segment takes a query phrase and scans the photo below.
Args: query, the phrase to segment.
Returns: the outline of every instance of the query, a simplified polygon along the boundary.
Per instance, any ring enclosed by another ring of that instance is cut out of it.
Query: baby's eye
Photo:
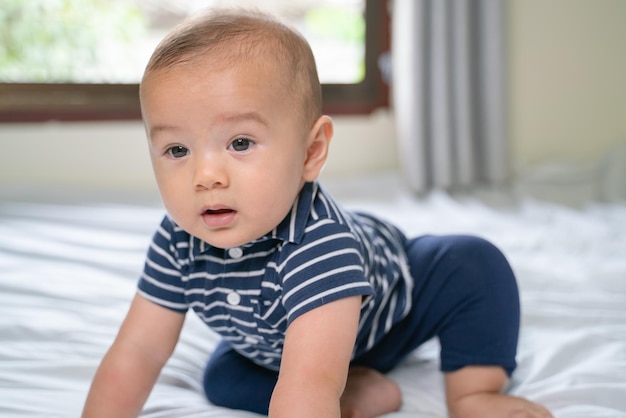
[[[182,146],[178,145],[171,147],[167,149],[167,155],[168,155],[173,158],[177,159],[182,158],[188,155],[190,151],[186,148]]]
[[[248,150],[252,144],[252,142],[249,138],[241,137],[236,139],[231,142],[230,146],[234,151],[241,152]]]

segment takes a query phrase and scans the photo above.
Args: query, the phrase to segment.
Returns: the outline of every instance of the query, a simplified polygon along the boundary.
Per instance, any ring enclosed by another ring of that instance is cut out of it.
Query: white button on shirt
[[[241,297],[238,293],[233,291],[227,294],[227,302],[231,305],[238,305],[241,301]]]
[[[241,258],[243,255],[243,251],[242,249],[238,247],[235,247],[228,250],[228,254],[231,258],[236,259]]]

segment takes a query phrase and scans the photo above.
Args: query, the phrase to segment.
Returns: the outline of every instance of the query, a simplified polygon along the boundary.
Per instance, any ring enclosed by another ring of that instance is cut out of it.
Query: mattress
[[[362,182],[355,184],[329,186],[335,197],[347,207],[378,214],[399,225],[409,235],[432,233],[471,233],[490,239],[502,249],[515,270],[520,286],[523,316],[517,367],[507,391],[543,403],[559,418],[626,417],[626,203],[594,204],[573,208],[532,200],[490,195],[451,196],[440,191],[416,198],[395,184],[389,187],[379,182]],[[164,212],[159,204],[136,203],[131,198],[106,201],[0,201],[0,417],[79,417],[94,372],[117,331],[132,298],[150,238]],[[254,417],[259,415],[215,407],[205,400],[200,385],[203,366],[219,338],[192,314],[188,314],[179,344],[160,376],[142,412],[142,417],[221,417]],[[438,342],[431,339],[389,375],[402,387],[403,408],[387,417],[446,417],[442,376],[438,370]]]

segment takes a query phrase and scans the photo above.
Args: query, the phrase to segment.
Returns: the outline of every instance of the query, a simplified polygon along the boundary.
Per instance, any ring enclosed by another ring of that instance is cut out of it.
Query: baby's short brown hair
[[[285,100],[293,100],[295,105],[301,109],[304,120],[311,124],[322,114],[321,88],[313,55],[310,46],[301,34],[271,16],[259,12],[233,9],[227,10],[211,10],[195,15],[178,26],[164,38],[154,51],[146,67],[144,78],[152,72],[164,70],[183,64],[192,64],[196,58],[210,59],[212,65],[221,66],[249,66],[268,65],[279,70],[279,74],[284,78],[282,82],[288,96]]]

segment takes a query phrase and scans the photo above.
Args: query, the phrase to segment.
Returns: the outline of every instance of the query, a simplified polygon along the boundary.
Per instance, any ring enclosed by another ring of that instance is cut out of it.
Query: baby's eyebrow
[[[253,111],[249,112],[235,113],[224,115],[223,119],[228,122],[247,121],[252,120],[250,121],[255,121],[265,126],[269,126],[268,122],[260,113]]]
[[[225,114],[221,118],[222,121],[229,123],[244,121],[253,121],[263,125],[269,128],[269,122],[259,112],[253,111],[248,112],[237,112]],[[162,133],[174,132],[181,131],[180,127],[163,124],[161,125],[156,125],[149,128],[149,137],[151,138]]]
[[[150,127],[149,133],[149,137],[151,138],[157,134],[164,132],[176,131],[179,130],[177,127],[169,125],[155,125],[157,126]]]

